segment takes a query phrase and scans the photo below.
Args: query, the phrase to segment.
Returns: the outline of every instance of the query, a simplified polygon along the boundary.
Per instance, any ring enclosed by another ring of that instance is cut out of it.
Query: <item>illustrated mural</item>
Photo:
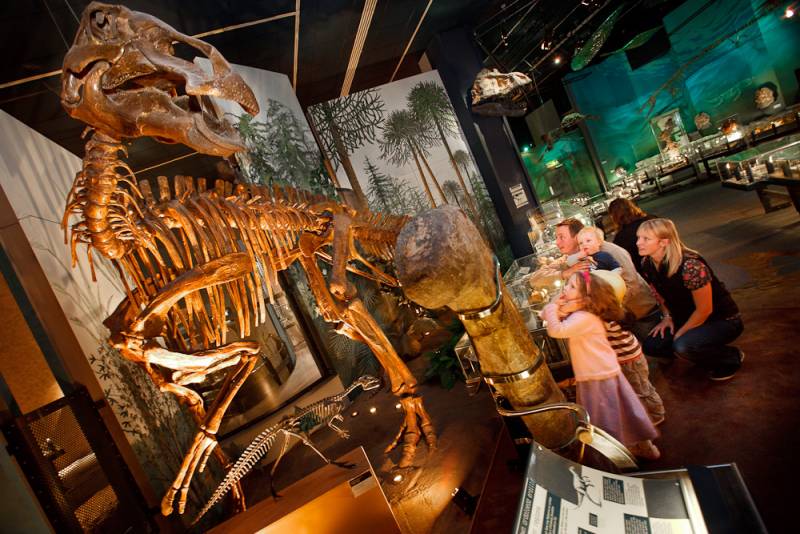
[[[64,235],[60,225],[64,199],[71,187],[75,171],[81,167],[80,159],[5,113],[0,111],[0,183],[11,204],[65,315],[104,392],[107,401],[125,432],[135,454],[156,493],[163,492],[171,482],[175,471],[180,467],[183,455],[193,436],[194,427],[189,418],[174,399],[159,392],[140,368],[121,357],[107,342],[108,332],[102,322],[115,308],[124,295],[116,274],[108,264],[101,262],[94,264],[97,283],[93,282],[89,265],[84,260],[72,268],[69,248],[64,246]],[[194,504],[201,504],[213,488],[213,479],[209,478],[192,487],[189,497]],[[214,471],[214,480],[222,476],[217,467],[209,465]]]
[[[506,247],[503,233],[492,204],[488,199],[483,180],[474,163],[438,73],[432,71],[309,107],[309,115],[319,135],[323,150],[332,163],[339,183],[352,188],[357,198],[373,210],[399,214],[416,214],[422,210],[446,204],[458,205],[479,225],[497,253]]]

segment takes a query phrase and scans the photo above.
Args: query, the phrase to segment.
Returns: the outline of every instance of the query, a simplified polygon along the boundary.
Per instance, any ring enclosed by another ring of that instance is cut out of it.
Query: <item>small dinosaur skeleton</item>
[[[261,460],[280,436],[284,435],[284,442],[270,472],[270,483],[272,494],[276,496],[273,485],[274,475],[279,463],[287,451],[291,436],[295,437],[321,457],[326,464],[334,464],[343,467],[352,467],[347,464],[340,464],[329,459],[315,447],[308,437],[308,432],[316,426],[326,425],[332,429],[343,439],[349,438],[348,432],[335,426],[335,422],[344,422],[341,413],[345,406],[345,400],[350,393],[360,387],[365,391],[379,387],[380,380],[369,375],[364,375],[356,380],[342,393],[325,398],[312,404],[262,431],[248,446],[218,486],[210,499],[196,517],[195,523],[206,513]]]
[[[149,136],[166,143],[181,143],[203,154],[226,157],[245,149],[237,132],[210,109],[210,96],[236,102],[253,115],[259,110],[253,92],[213,46],[180,33],[156,18],[118,6],[92,2],[84,11],[75,41],[65,57],[62,72],[61,102],[68,114],[90,125],[83,164],[69,193],[63,221],[65,235],[70,228],[73,263],[78,243],[87,245],[89,264],[94,250],[115,265],[127,295],[104,324],[110,329],[110,343],[127,359],[140,365],[161,391],[172,393],[188,407],[199,429],[172,484],[161,501],[162,514],[171,514],[177,497],[178,513],[184,513],[189,486],[196,470],[202,472],[212,452],[225,468],[228,458],[217,445],[216,436],[228,406],[253,369],[262,347],[247,338],[251,329],[267,320],[267,299],[272,300],[278,272],[297,262],[303,269],[322,316],[342,334],[368,345],[388,374],[393,394],[399,396],[406,413],[400,432],[386,452],[404,439],[400,467],[411,466],[422,433],[431,449],[437,445],[434,429],[417,393],[417,382],[347,280],[347,270],[397,288],[397,281],[370,262],[391,262],[397,234],[408,219],[356,210],[332,200],[295,189],[218,181],[209,188],[205,178],[159,177],[157,187],[146,180],[137,181],[119,155],[126,152],[123,140]],[[227,374],[209,410],[192,386],[218,370]],[[211,74],[174,54],[175,42],[203,53],[211,61]],[[238,510],[246,507],[238,482],[230,488]],[[323,275],[318,261],[333,264],[328,282]],[[233,329],[241,340],[227,342],[228,329]]]

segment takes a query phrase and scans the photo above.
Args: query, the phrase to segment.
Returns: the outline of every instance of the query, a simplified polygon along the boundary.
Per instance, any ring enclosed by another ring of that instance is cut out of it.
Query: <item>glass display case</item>
[[[791,136],[779,143],[765,144],[740,153],[728,158],[721,159],[716,162],[718,175],[723,183],[738,185],[754,184],[758,182],[766,183],[771,179],[796,179],[800,184],[800,136]]]
[[[796,105],[768,117],[751,123],[747,125],[747,137],[752,144],[762,139],[777,137],[794,130],[800,127],[800,105]]]
[[[796,210],[800,213],[800,134],[770,143],[765,143],[729,158],[721,159],[717,162],[717,171],[724,187],[756,192],[766,213],[794,204]]]
[[[567,365],[569,358],[565,343],[561,340],[556,340],[547,336],[545,323],[539,316],[539,312],[560,292],[562,285],[560,270],[550,267],[559,261],[560,254],[556,249],[554,254],[534,254],[515,260],[503,276],[506,287],[520,312],[528,330],[534,342],[543,353],[548,364],[552,366],[557,365]]]

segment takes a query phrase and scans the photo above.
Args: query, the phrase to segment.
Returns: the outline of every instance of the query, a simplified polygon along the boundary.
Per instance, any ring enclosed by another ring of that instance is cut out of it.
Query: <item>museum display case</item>
[[[770,179],[792,179],[800,181],[800,140],[795,136],[791,136],[780,142],[780,146],[768,145],[762,145],[732,157],[720,159],[716,162],[717,172],[722,183],[741,185],[752,184],[759,182],[766,182]]]
[[[795,105],[779,111],[774,114],[752,122],[748,124],[746,129],[748,141],[753,144],[763,140],[777,138],[797,130],[800,126],[800,105]]]

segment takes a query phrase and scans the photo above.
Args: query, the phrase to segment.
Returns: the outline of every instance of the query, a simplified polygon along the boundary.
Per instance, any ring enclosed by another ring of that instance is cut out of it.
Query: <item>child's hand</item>
[[[559,312],[564,314],[565,316],[578,310],[582,309],[582,300],[568,300],[564,299],[563,303],[559,307]]]

